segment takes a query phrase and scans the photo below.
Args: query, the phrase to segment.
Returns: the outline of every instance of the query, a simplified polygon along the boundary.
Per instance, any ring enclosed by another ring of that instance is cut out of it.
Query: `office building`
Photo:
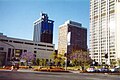
[[[62,25],[59,27],[59,31],[58,44],[58,54],[62,54],[66,53],[69,54],[73,52],[71,51],[78,50],[83,50],[87,51],[87,29],[81,26],[83,25],[81,24],[80,23],[68,20],[69,21],[67,21]]]
[[[37,58],[42,59],[50,59],[51,54],[55,51],[55,45],[50,43],[36,42],[29,40],[14,38],[8,37],[4,35],[1,33],[0,34],[0,62],[2,61],[1,65],[2,63],[2,65],[7,63],[7,62],[11,61],[13,57],[14,57],[20,60],[21,58],[22,53],[26,52],[30,52],[35,54],[36,56],[36,60]]]
[[[53,25],[54,21],[48,19],[48,15],[44,13],[42,13],[41,16],[41,18],[40,18],[34,22],[34,30],[33,41],[38,42],[52,43],[53,41]]]
[[[120,0],[90,0],[90,55],[92,59],[96,61],[100,64],[106,64],[110,65],[111,64],[115,64],[118,58],[120,59]],[[107,54],[107,57],[105,57],[105,54]]]

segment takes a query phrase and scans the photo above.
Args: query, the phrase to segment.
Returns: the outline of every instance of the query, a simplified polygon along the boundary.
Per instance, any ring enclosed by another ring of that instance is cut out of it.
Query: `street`
[[[13,71],[15,72],[9,71],[0,71],[0,80],[120,80],[120,75],[113,75],[105,74],[103,73],[104,74],[99,73],[101,74],[95,73],[71,73],[57,72],[25,72]]]

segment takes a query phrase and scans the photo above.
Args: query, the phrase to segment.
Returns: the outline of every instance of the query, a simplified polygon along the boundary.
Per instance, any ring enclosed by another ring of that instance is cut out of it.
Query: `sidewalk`
[[[69,72],[74,73],[80,73],[80,71],[76,70],[78,71],[73,70],[69,70]]]
[[[13,69],[13,73],[14,72],[37,72],[31,69],[19,69],[16,71],[17,70],[14,71]],[[0,69],[0,71],[12,71],[12,70],[8,69]]]
[[[31,69],[19,69],[16,71],[21,72],[38,72]]]
[[[42,72],[40,71],[35,71],[32,69],[19,69],[16,71],[12,71],[15,72]],[[80,73],[80,71],[68,70],[68,72],[73,73]],[[1,69],[0,70],[1,71],[11,71],[13,70]]]

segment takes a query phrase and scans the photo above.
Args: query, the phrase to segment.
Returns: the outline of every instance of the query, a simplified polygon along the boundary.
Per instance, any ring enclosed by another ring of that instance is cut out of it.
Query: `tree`
[[[54,65],[59,66],[63,66],[64,65],[64,61],[65,59],[63,55],[61,54],[57,54],[54,52],[53,54],[52,52],[51,59],[53,59]]]
[[[30,61],[35,60],[35,54],[34,54],[31,52],[24,52],[23,54],[22,52],[21,59],[22,59],[26,61],[28,65],[28,62],[32,62]]]
[[[55,59],[57,58],[57,55],[54,51],[50,56],[50,58],[54,60]]]
[[[72,60],[73,65],[78,66],[82,66],[89,65],[92,61],[92,60],[89,56],[88,52],[87,51],[79,50],[75,50],[77,51],[73,51],[70,55],[70,60]]]
[[[115,65],[117,62],[118,61],[111,61],[111,65]]]
[[[36,63],[39,67],[40,64],[40,60],[41,59],[37,58]]]
[[[118,57],[117,62],[120,67],[120,58],[119,59]]]

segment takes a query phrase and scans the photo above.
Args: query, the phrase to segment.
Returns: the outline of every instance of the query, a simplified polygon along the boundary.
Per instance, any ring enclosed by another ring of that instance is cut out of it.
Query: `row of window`
[[[0,41],[9,42],[17,43],[22,44],[33,45],[45,47],[49,47],[54,48],[54,46],[50,45],[38,44],[27,42],[15,41],[3,39],[0,39]]]
[[[53,49],[49,49],[41,48],[33,48],[37,50],[42,50],[53,51]]]

